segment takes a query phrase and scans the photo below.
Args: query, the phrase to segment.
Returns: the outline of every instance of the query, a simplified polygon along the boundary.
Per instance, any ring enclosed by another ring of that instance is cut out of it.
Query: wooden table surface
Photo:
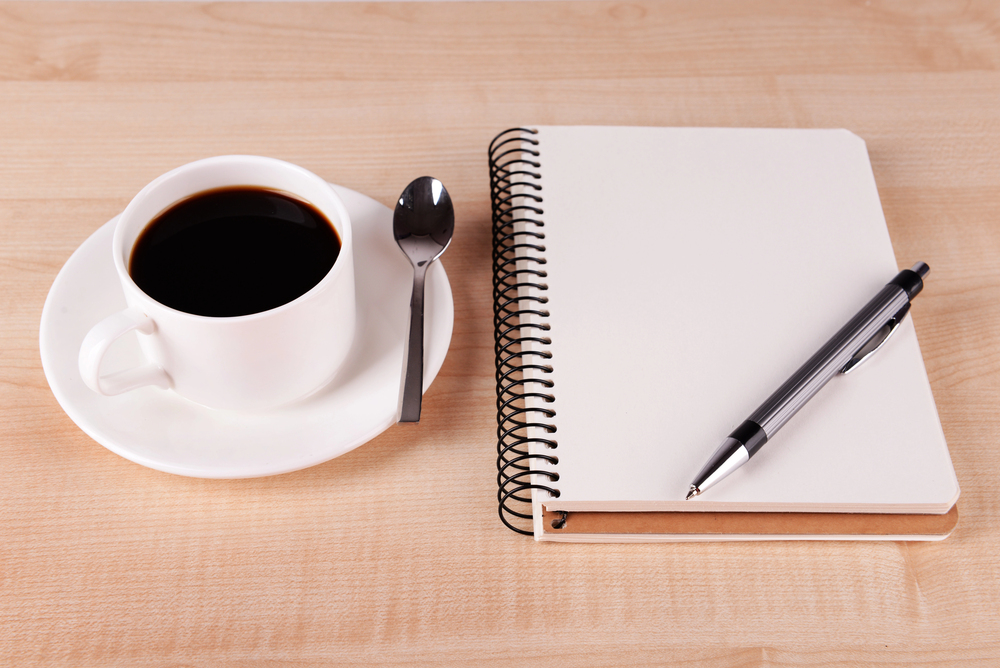
[[[333,665],[1000,666],[1000,5],[986,2],[734,2],[396,3],[0,3],[0,240],[0,664],[7,666],[320,666]],[[925,260],[934,272],[912,314],[962,490],[959,529],[942,543],[770,543],[627,545],[540,544],[505,530],[496,516],[495,453],[487,145],[495,132],[520,123],[847,128],[866,139],[899,265]],[[420,425],[394,428],[345,456],[300,472],[262,479],[219,481],[184,478],[149,470],[113,454],[86,436],[56,403],[40,367],[38,332],[42,305],[55,275],[74,249],[156,175],[194,159],[230,152],[283,158],[390,205],[409,179],[429,172],[448,184],[458,213],[456,240],[444,258],[454,289],[456,321],[449,357],[428,395]]]

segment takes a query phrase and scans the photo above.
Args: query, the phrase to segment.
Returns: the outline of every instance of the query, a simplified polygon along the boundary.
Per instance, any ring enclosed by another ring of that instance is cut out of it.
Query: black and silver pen
[[[691,499],[714,485],[744,464],[836,374],[849,372],[882,346],[899,324],[909,309],[911,300],[922,290],[924,277],[930,271],[927,264],[919,262],[910,269],[902,271],[890,282],[752,414],[730,434],[694,479],[686,498]]]

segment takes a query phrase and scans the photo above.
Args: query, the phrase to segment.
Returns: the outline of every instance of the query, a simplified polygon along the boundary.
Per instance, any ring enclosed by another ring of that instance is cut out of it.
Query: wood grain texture
[[[996,666],[1000,661],[1000,125],[1000,6],[990,2],[730,2],[384,3],[0,3],[0,471],[0,664],[26,666],[620,665],[645,666]],[[867,141],[899,265],[925,259],[934,270],[912,314],[963,492],[960,524],[949,540],[932,544],[878,543],[619,545],[538,544],[508,532],[497,519],[486,146],[496,131],[522,123],[809,127],[848,127]],[[455,292],[456,324],[450,354],[426,401],[420,425],[395,428],[345,456],[305,471],[258,480],[214,481],[181,478],[144,469],[98,446],[69,420],[50,393],[38,359],[38,321],[49,286],[70,253],[153,177],[191,159],[236,151],[284,158],[389,204],[411,178],[429,172],[448,184],[458,213],[456,240],[444,258]]]

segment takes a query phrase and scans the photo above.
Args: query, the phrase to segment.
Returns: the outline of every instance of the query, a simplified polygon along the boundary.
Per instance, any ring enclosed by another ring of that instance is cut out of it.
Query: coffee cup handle
[[[134,330],[146,335],[154,333],[156,327],[154,321],[139,310],[129,308],[107,317],[92,328],[85,337],[82,343],[79,356],[79,370],[83,381],[92,390],[102,395],[112,396],[150,385],[166,389],[171,385],[170,378],[162,368],[151,364],[104,376],[100,376],[100,366],[105,354],[113,342],[128,332]]]

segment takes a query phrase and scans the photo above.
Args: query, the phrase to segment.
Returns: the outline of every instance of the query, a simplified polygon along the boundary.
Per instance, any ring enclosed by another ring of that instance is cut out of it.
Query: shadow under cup
[[[160,177],[141,190],[120,216],[113,237],[114,262],[129,308],[116,315],[118,324],[102,337],[91,336],[106,323],[99,323],[88,336],[110,346],[109,336],[124,328],[139,330],[139,344],[150,366],[124,372],[124,378],[96,376],[92,388],[103,394],[116,394],[147,385],[167,386],[188,399],[213,408],[245,410],[269,409],[304,397],[328,383],[344,363],[353,342],[356,319],[352,233],[347,211],[329,184],[303,168],[282,161],[254,156],[223,156],[190,163]],[[81,370],[96,354],[85,339],[81,354]]]

